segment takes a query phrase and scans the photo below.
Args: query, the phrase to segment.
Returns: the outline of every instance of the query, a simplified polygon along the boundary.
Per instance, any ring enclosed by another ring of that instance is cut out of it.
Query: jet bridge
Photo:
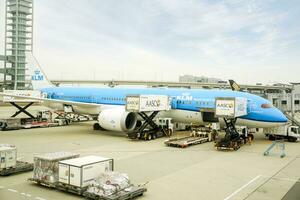
[[[168,135],[169,123],[164,126],[158,125],[153,121],[154,119],[160,111],[167,111],[171,109],[171,100],[168,96],[164,95],[128,95],[126,98],[126,111],[130,112],[134,112],[138,114],[142,120],[142,124],[133,131],[128,133],[129,138],[134,139],[141,139],[150,140],[164,135]]]
[[[226,126],[225,131],[225,137],[215,143],[217,144],[215,145],[218,150],[236,150],[240,148],[240,147],[244,142],[246,138],[243,134],[242,138],[236,129],[235,125],[237,117],[239,117],[247,115],[247,99],[245,98],[239,97],[229,98],[219,97],[221,98],[216,98],[215,103],[215,116],[219,118],[223,118]]]

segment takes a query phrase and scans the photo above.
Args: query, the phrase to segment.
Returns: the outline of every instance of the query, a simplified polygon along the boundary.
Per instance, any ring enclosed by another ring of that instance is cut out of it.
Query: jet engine
[[[101,127],[102,128],[107,130],[128,132],[132,130],[136,127],[137,121],[137,116],[136,114],[132,112],[128,112],[123,109],[119,108],[110,108],[112,109],[107,109],[102,111],[99,115],[98,118],[98,122]]]

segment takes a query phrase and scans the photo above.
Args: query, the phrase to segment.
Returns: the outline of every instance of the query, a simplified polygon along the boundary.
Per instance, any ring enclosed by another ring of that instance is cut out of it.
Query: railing
[[[294,124],[300,127],[300,122],[292,116],[289,112],[285,112],[286,117]]]

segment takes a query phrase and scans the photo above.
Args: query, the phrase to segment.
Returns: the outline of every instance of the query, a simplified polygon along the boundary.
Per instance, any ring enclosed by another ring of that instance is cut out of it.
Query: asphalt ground
[[[217,151],[211,142],[189,147],[185,149],[164,146],[165,137],[150,141],[132,141],[123,134],[107,131],[92,131],[92,122],[82,122],[63,127],[41,128],[0,132],[0,143],[9,143],[17,146],[19,160],[32,162],[35,154],[59,151],[69,151],[79,153],[83,155],[98,155],[113,158],[115,162],[115,171],[127,173],[134,184],[147,183],[147,192],[140,199],[184,199],[227,200],[231,199],[264,200],[277,200],[282,199],[287,200],[300,199],[299,193],[300,163],[300,143],[286,143],[286,157],[280,158],[280,149],[276,148],[269,156],[263,156],[263,152],[271,145],[271,141],[266,140],[263,136],[258,134],[251,145],[244,145],[238,151],[232,152]],[[82,199],[82,197],[32,184],[26,180],[32,176],[31,172],[5,177],[0,177],[0,200],[15,200],[20,199],[33,200],[61,200]],[[14,112],[11,107],[0,107],[0,117],[7,117]],[[189,133],[177,132],[173,137],[180,137]],[[40,109],[39,107],[32,107],[31,110]]]

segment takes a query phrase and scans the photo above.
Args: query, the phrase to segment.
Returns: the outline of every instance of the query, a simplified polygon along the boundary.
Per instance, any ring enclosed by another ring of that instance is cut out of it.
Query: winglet
[[[235,91],[241,91],[241,87],[233,80],[229,80],[230,85],[232,90]]]

